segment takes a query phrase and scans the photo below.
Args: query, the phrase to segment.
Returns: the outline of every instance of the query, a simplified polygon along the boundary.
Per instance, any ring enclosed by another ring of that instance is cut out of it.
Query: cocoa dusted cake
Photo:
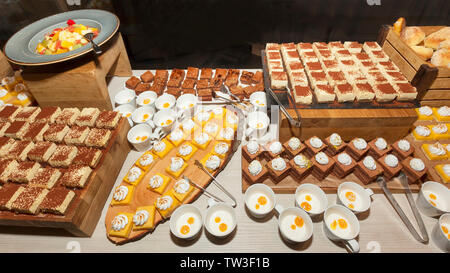
[[[67,189],[63,187],[58,187],[50,190],[45,197],[40,206],[41,210],[44,212],[60,215],[64,215],[71,203],[75,196],[76,195],[74,191]]]
[[[327,149],[324,151],[327,155],[332,156],[333,156],[344,151],[347,145],[342,139],[340,135],[336,133],[334,133],[332,134],[324,140],[325,144],[327,145]]]
[[[418,158],[408,157],[402,161],[401,164],[403,166],[403,170],[405,173],[410,184],[416,183],[420,180],[421,180],[426,176],[427,172],[426,166],[425,166],[424,162],[420,159]]]
[[[312,174],[314,176],[320,181],[324,180],[332,171],[335,164],[335,163],[334,159],[329,157],[323,152],[319,152],[313,156],[311,160],[313,165]]]
[[[403,167],[402,166],[399,160],[395,155],[391,154],[385,154],[385,155],[379,158],[378,159],[378,163],[380,164],[384,171],[383,170],[383,175],[387,181],[391,180],[391,179],[399,174]]]
[[[333,158],[335,162],[333,173],[336,177],[341,178],[343,178],[350,174],[354,169],[356,167],[357,163],[352,157],[345,152],[341,152],[333,157]]]
[[[295,137],[291,137],[288,141],[283,144],[285,152],[290,159],[294,158],[297,155],[302,152],[306,149],[306,146],[301,142],[299,138]]]
[[[378,166],[375,160],[372,156],[366,156],[362,161],[358,162],[357,166],[355,167],[354,174],[359,178],[362,183],[367,184],[371,183],[375,181],[377,177],[383,174],[383,168],[380,166]]]
[[[272,179],[275,183],[277,183],[281,181],[290,174],[290,167],[287,161],[283,158],[278,156],[267,163],[267,168],[270,175]]]

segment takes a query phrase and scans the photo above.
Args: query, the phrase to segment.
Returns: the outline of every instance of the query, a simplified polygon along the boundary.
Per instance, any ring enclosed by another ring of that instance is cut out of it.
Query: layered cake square
[[[327,147],[324,151],[326,154],[332,157],[333,156],[344,151],[347,145],[342,139],[340,135],[336,133],[333,133],[324,140],[325,143]]]
[[[399,160],[403,160],[408,157],[412,156],[414,152],[414,148],[407,140],[403,139],[401,139],[392,144],[392,154],[394,154]]]
[[[328,72],[329,71],[334,71],[336,72],[341,71],[339,64],[337,60],[321,60],[322,65],[324,70]]]
[[[280,156],[283,154],[285,149],[281,143],[281,142],[274,140],[276,141],[272,141],[266,144],[264,149],[265,153],[264,154],[266,158],[268,161]]]
[[[107,129],[92,128],[89,133],[84,142],[86,146],[92,147],[103,148],[107,145],[111,135],[111,131]]]
[[[283,144],[285,153],[287,154],[288,158],[292,159],[293,158],[297,155],[302,152],[306,149],[306,146],[302,143],[301,142],[299,138],[295,137],[291,137],[289,140],[284,143]]]
[[[69,131],[70,129],[67,125],[63,124],[59,124],[55,123],[56,124],[50,124],[48,129],[47,129],[43,135],[44,139],[45,140],[59,143],[62,142],[65,136]]]
[[[73,160],[72,164],[85,165],[92,167],[90,168],[95,168],[100,160],[102,155],[102,154],[101,150],[93,148],[85,147],[78,147],[77,149],[77,153]]]
[[[10,210],[12,204],[23,191],[26,188],[19,186],[21,185],[13,183],[9,183],[7,184],[6,184],[0,188],[0,210],[4,211],[6,210]]]
[[[336,96],[334,92],[334,88],[331,86],[330,85],[316,84],[314,88],[314,92],[318,103],[330,103],[335,101]]]
[[[4,107],[0,111],[0,121],[7,122],[13,122],[15,118],[15,117],[21,110],[21,108],[17,106],[9,105],[8,105]]]
[[[343,178],[352,173],[357,164],[357,162],[349,155],[345,152],[342,152],[332,157],[334,159],[335,163],[333,173],[336,177],[341,178]]]
[[[34,187],[39,187],[49,189],[53,188],[60,177],[61,173],[58,169],[49,167],[44,167],[46,168],[39,168],[36,172],[33,178],[29,181],[29,186]]]
[[[79,126],[88,126],[93,127],[100,113],[100,110],[97,108],[83,108],[80,114],[75,121],[75,124]]]
[[[427,169],[425,163],[420,159],[419,158],[407,157],[407,158],[400,162],[403,167],[403,170],[405,173],[410,184],[415,183],[416,183],[420,180],[424,179],[427,173]]]
[[[372,101],[375,97],[375,92],[371,85],[368,83],[356,83],[354,86],[355,93],[356,99],[359,102],[367,102]]]
[[[132,217],[135,218],[142,219],[142,221],[133,221],[133,230],[150,230],[154,228],[154,220],[156,211],[156,207],[153,205],[149,206],[146,206],[138,207],[134,216]]]
[[[312,92],[309,86],[294,85],[294,98],[296,103],[306,105],[311,105],[312,103],[312,99],[313,97]]]
[[[4,133],[5,136],[8,137],[18,139],[23,139],[23,137],[29,126],[29,123],[25,121],[15,121],[11,123],[11,124],[8,128]]]
[[[41,204],[40,207],[43,212],[51,213],[59,215],[64,215],[66,212],[72,201],[76,195],[74,191],[67,189],[63,187],[57,187],[49,191],[44,199]]]
[[[247,161],[243,161],[242,172],[243,177],[250,183],[261,183],[266,179],[269,177],[269,173],[266,167],[262,165],[261,161],[257,160],[259,159],[254,159],[248,163]]]
[[[362,138],[355,138],[347,144],[346,152],[351,156],[357,161],[361,160],[364,156],[366,156],[370,148],[366,141]]]
[[[287,76],[286,72],[282,72],[274,71],[270,74],[271,82],[271,88],[273,89],[280,90],[284,90],[287,88],[288,82]]]
[[[46,189],[35,187],[28,187],[23,190],[17,197],[11,205],[11,210],[19,213],[32,214],[37,214],[39,211],[40,205],[44,199],[48,192],[48,190]]]
[[[62,145],[58,145],[55,150],[51,157],[48,159],[48,163],[53,167],[68,167],[72,162],[74,158],[77,154],[77,148],[74,146]]]
[[[40,162],[47,162],[50,157],[55,151],[57,146],[55,143],[51,142],[37,142],[33,147],[28,153],[27,156],[30,160]]]
[[[333,71],[329,70],[331,71],[327,71],[327,76],[329,84],[334,87],[335,85],[339,84],[343,84],[347,83],[347,79],[345,75],[342,71]]]
[[[306,145],[307,149],[305,150],[305,154],[310,158],[311,158],[316,154],[324,151],[327,149],[327,145],[319,138],[315,136],[313,136],[305,141],[304,144]]]
[[[199,74],[199,68],[193,67],[188,67],[187,70],[186,74],[186,78],[195,79],[197,79]]]
[[[416,87],[413,86],[409,83],[396,83],[398,82],[394,83],[394,87],[398,93],[397,100],[402,101],[410,101],[416,99],[418,93]]]
[[[96,121],[96,127],[101,128],[112,129],[116,128],[116,127],[119,122],[121,117],[119,113],[114,111],[102,111],[99,115]]]
[[[368,143],[369,149],[369,150],[368,154],[377,159],[384,156],[386,154],[391,152],[393,150],[392,149],[387,143],[385,139],[381,137],[369,141],[371,142]]]
[[[291,175],[299,182],[301,181],[309,175],[312,171],[312,162],[306,156],[302,154],[298,154],[289,161],[289,165],[291,166],[291,170],[290,171]]]
[[[335,162],[333,158],[329,157],[323,152],[318,152],[320,153],[315,154],[311,159],[313,167],[312,171],[312,175],[318,179],[320,181],[324,180],[332,171],[335,164]]]
[[[8,128],[11,124],[10,122],[6,122],[0,121],[0,137],[3,137],[4,135],[4,133]]]
[[[150,71],[149,70],[145,72],[140,76],[141,81],[145,83],[149,83],[153,81],[154,77],[154,74]]]
[[[10,176],[10,180],[17,183],[28,183],[35,175],[40,167],[40,164],[32,161],[24,161],[18,163],[15,168],[11,173]]]
[[[210,68],[202,68],[201,70],[200,79],[206,79],[210,80],[211,79],[213,74],[213,70]]]
[[[34,147],[34,143],[30,141],[15,141],[11,146],[7,153],[8,154],[3,157],[10,159],[15,159],[19,161],[24,161],[27,159],[27,155],[30,150]]]
[[[16,171],[18,165],[17,161],[16,161],[12,159],[4,159],[0,160],[0,182],[4,183],[8,182],[9,179],[11,174]]]
[[[27,129],[24,133],[22,138],[25,140],[32,141],[43,141],[44,139],[43,135],[47,130],[50,126],[46,123],[40,123],[36,122],[34,123],[30,123]]]
[[[64,173],[60,180],[62,184],[68,187],[73,188],[83,188],[88,181],[88,179],[92,171],[90,167],[86,166],[75,165],[71,165]]]
[[[36,116],[35,121],[38,122],[54,123],[56,118],[60,113],[61,111],[60,107],[54,106],[51,106],[42,108],[41,109],[40,113]]]
[[[344,83],[346,84],[339,84],[335,85],[335,92],[338,102],[352,102],[354,101],[356,96],[355,93],[354,89],[352,85],[348,83]]]
[[[36,116],[40,113],[41,109],[38,107],[23,107],[20,111],[15,117],[15,120],[18,121],[24,121],[33,122]]]
[[[375,84],[374,87],[376,97],[376,101],[381,102],[387,102],[392,101],[397,97],[397,93],[393,86],[389,83],[385,83],[381,84]]]
[[[59,115],[55,118],[55,122],[59,124],[65,124],[72,125],[76,122],[75,121],[80,114],[81,113],[79,109],[77,108],[64,108]]]
[[[88,135],[90,130],[88,126],[77,126],[75,125],[70,128],[69,132],[65,135],[64,140],[65,143],[71,145],[82,145]]]
[[[374,158],[370,156],[366,156],[362,161],[358,162],[357,166],[355,169],[354,173],[360,180],[363,184],[368,184],[374,182],[377,178],[379,176],[383,174],[383,168],[377,164]]]
[[[386,181],[390,181],[393,177],[397,176],[403,168],[399,161],[399,160],[395,155],[391,154],[385,154],[385,155],[379,158],[378,157],[378,162],[384,170],[383,175],[385,177]]]
[[[281,181],[289,175],[291,169],[289,164],[287,160],[279,156],[274,158],[267,163],[266,167],[272,179],[275,183],[277,183]]]

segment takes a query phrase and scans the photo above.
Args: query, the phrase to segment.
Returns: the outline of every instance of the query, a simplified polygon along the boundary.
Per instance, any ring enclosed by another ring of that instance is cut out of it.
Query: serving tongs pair
[[[398,179],[404,188],[406,197],[409,204],[413,213],[420,230],[421,235],[418,233],[400,206],[395,199],[391,191],[387,188],[385,179],[381,176],[377,178],[377,182],[382,189],[388,199],[410,232],[416,240],[424,244],[428,243],[429,239],[426,228],[424,224],[423,220],[418,210],[414,200],[408,183],[406,173],[401,172],[399,176],[395,179]]]

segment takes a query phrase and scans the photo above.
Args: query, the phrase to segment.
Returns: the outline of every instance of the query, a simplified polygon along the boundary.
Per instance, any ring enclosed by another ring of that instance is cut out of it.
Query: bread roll
[[[425,32],[419,27],[405,27],[401,34],[401,38],[405,41],[405,43],[411,46],[417,45],[423,41],[425,37]]]
[[[396,34],[400,35],[402,31],[406,25],[406,23],[405,18],[401,17],[393,24],[393,29]]]
[[[411,47],[415,53],[421,57],[425,61],[431,58],[433,54],[433,49],[422,46],[411,46]]]
[[[435,49],[435,50],[438,49],[440,43],[450,38],[450,27],[445,27],[427,36],[424,40],[424,46],[427,47]]]
[[[442,41],[439,45],[438,49],[445,48],[450,49],[450,37],[446,40]]]
[[[434,52],[431,59],[431,63],[436,66],[444,67],[448,67],[450,63],[450,49],[443,48]]]

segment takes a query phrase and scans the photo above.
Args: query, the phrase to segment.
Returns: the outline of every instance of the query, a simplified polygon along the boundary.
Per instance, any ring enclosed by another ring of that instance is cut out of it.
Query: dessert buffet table
[[[25,227],[12,227],[0,226],[0,251],[5,252],[154,252],[348,252],[344,247],[329,240],[324,233],[322,221],[314,221],[313,226],[313,237],[305,243],[295,246],[288,245],[282,239],[278,229],[277,217],[273,214],[261,220],[255,220],[250,217],[245,207],[241,181],[242,177],[241,158],[241,149],[238,149],[231,160],[222,172],[216,178],[237,200],[236,214],[237,218],[237,228],[231,236],[223,240],[219,240],[210,236],[203,230],[198,238],[192,241],[182,241],[171,235],[168,221],[159,225],[157,229],[152,233],[135,242],[117,246],[109,241],[106,236],[105,223],[105,218],[114,190],[110,193],[92,237],[88,238],[81,238],[73,237],[65,231],[49,229],[36,229]],[[383,194],[375,194],[369,211],[358,216],[360,223],[360,233],[358,239],[362,252],[441,252],[434,244],[430,238],[429,244],[422,244],[414,239],[387,199]],[[142,153],[132,150],[128,155],[115,182],[115,186],[119,185],[130,168]],[[111,100],[122,89],[128,77],[112,77],[108,84],[109,93]],[[277,194],[276,198],[278,203],[285,207],[294,206],[294,194]],[[395,194],[395,197],[410,219],[414,218],[404,194]],[[205,215],[208,198],[202,195],[193,204]],[[422,216],[429,235],[438,220],[433,218]],[[212,183],[206,190],[228,201],[228,197]],[[329,204],[336,204],[336,194],[330,192],[327,196]],[[138,76],[146,71],[134,70],[133,75]]]

